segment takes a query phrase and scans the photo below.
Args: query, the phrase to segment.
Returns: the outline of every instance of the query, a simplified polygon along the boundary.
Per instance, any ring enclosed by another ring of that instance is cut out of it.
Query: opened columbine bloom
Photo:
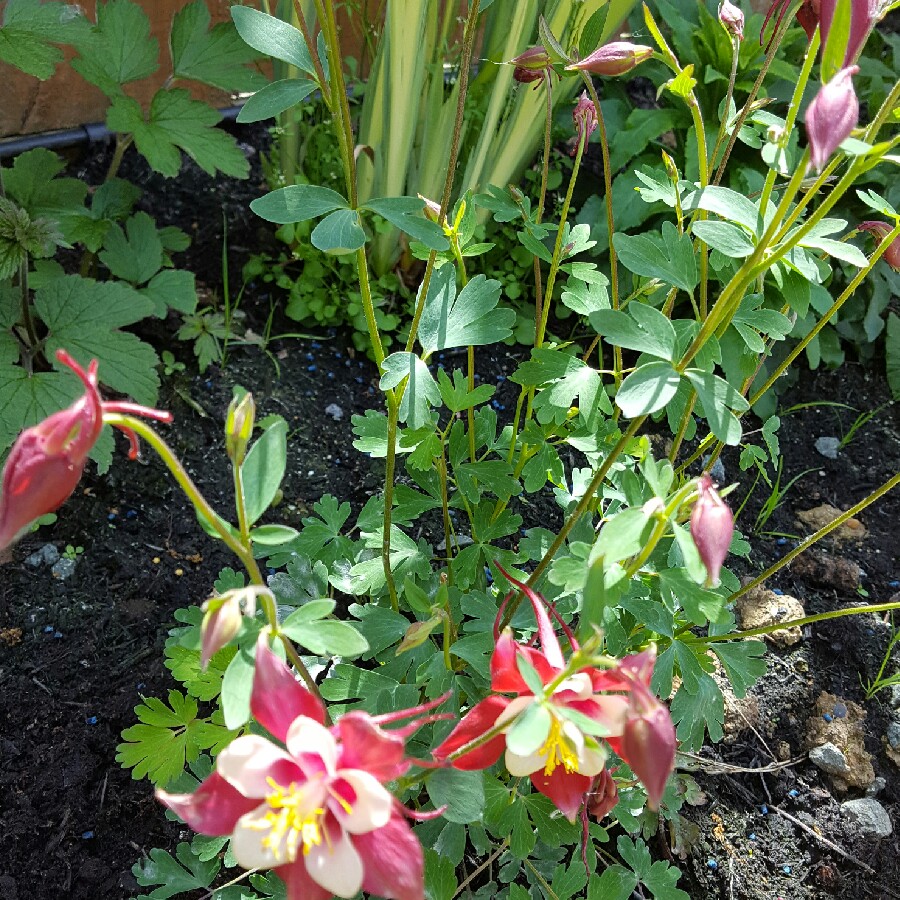
[[[885,222],[874,220],[861,222],[857,227],[859,231],[866,231],[874,235],[880,244],[889,236],[893,229]],[[900,272],[900,237],[895,237],[884,252],[882,258],[896,271]]]
[[[653,48],[645,45],[639,45],[623,41],[609,43],[602,46],[581,60],[566,66],[566,70],[586,71],[596,75],[607,76],[616,76],[628,73],[641,63],[652,56],[654,52]]]
[[[707,571],[707,583],[711,585],[718,583],[721,569],[729,551],[734,529],[734,519],[731,510],[717,492],[709,475],[705,473],[697,481],[698,497],[693,506],[690,519],[690,532],[702,561]]]
[[[675,733],[669,718],[669,734],[660,741],[655,728],[645,734],[652,746],[638,746],[644,738],[633,729],[630,742],[627,738],[630,720],[644,718],[654,703],[668,719],[666,709],[651,694],[645,680],[648,664],[651,674],[655,654],[651,651],[623,659],[615,669],[603,671],[587,666],[571,672],[541,599],[528,587],[507,575],[508,579],[529,597],[537,619],[541,650],[514,642],[510,629],[496,635],[496,645],[490,664],[492,695],[475,705],[434,752],[436,759],[447,759],[456,769],[475,770],[491,766],[503,755],[506,767],[513,776],[530,776],[533,786],[550,799],[570,821],[574,821],[596,777],[603,771],[607,754],[601,737],[624,758],[644,783],[652,806],[657,807],[674,762]],[[640,709],[630,695],[633,690],[640,692]],[[578,644],[567,630],[568,641],[577,652]]]
[[[0,500],[0,551],[14,543],[34,520],[59,508],[73,492],[81,477],[89,454],[101,433],[104,412],[140,415],[162,421],[171,421],[171,414],[123,402],[103,402],[98,391],[98,362],[93,360],[86,371],[64,350],[57,350],[56,359],[75,373],[84,385],[85,393],[69,407],[53,414],[38,424],[22,432],[12,447],[3,470]],[[132,456],[136,456],[137,446],[133,432],[123,428],[132,444]]]
[[[807,109],[805,123],[812,165],[817,171],[821,171],[840,144],[849,137],[859,118],[859,104],[852,82],[852,76],[859,72],[859,67],[854,65],[843,69],[821,88]]]
[[[218,755],[215,770],[193,794],[172,794],[158,790],[157,797],[195,830],[205,835],[230,835],[232,852],[242,867],[274,869],[286,884],[288,900],[325,900],[332,896],[352,898],[361,890],[391,900],[424,900],[422,848],[402,814],[402,809],[382,783],[401,777],[412,764],[405,756],[405,734],[419,723],[388,733],[377,720],[358,710],[344,715],[333,728],[326,728],[323,704],[296,681],[287,666],[269,649],[266,631],[257,644],[256,668],[251,699],[252,714],[281,744],[251,733],[237,738]],[[409,710],[391,717],[415,715],[419,710]]]

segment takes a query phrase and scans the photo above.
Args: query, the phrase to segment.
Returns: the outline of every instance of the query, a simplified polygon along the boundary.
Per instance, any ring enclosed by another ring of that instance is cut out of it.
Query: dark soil
[[[200,529],[163,465],[149,453],[145,463],[128,462],[121,446],[110,472],[101,478],[90,470],[54,525],[24,539],[0,574],[0,900],[128,898],[140,892],[130,869],[151,847],[175,848],[181,829],[165,819],[146,781],[135,781],[114,762],[120,731],[135,722],[133,709],[142,696],[163,696],[175,684],[162,665],[164,641],[175,609],[204,600],[229,555]],[[883,691],[867,702],[859,682],[876,674],[890,631],[880,618],[868,615],[811,626],[795,646],[770,652],[768,673],[753,691],[759,711],[752,730],[735,724],[728,742],[704,749],[701,769],[694,774],[705,796],[703,804],[684,809],[700,830],[681,865],[681,885],[693,898],[879,898],[900,896],[897,826],[900,822],[900,773],[885,755],[882,738],[892,715]],[[278,519],[296,526],[323,493],[330,492],[360,508],[381,483],[380,463],[352,450],[350,417],[378,404],[373,366],[349,351],[350,340],[324,334],[321,342],[297,341],[272,346],[280,370],[260,351],[238,349],[225,370],[211,369],[203,376],[177,375],[167,381],[159,404],[176,414],[168,436],[211,502],[227,512],[231,484],[222,448],[221,423],[235,383],[253,390],[262,414],[281,413],[291,424],[288,470]],[[895,407],[885,408],[832,461],[814,451],[817,436],[847,434],[857,412],[818,406],[785,417],[780,435],[784,459],[783,484],[810,467],[762,530],[783,535],[805,535],[794,513],[827,502],[846,510],[900,469],[900,425]],[[196,242],[187,264],[213,289],[220,281],[222,210],[226,211],[234,272],[238,272],[244,247],[257,247],[261,228],[245,206],[263,190],[258,176],[243,185],[209,178],[187,162],[179,179],[167,183],[133,163],[123,174],[143,184],[158,222],[189,228]],[[896,824],[894,834],[879,844],[864,840],[839,810],[844,796],[805,757],[804,737],[816,699],[823,690],[862,704],[867,713],[865,744],[885,785],[878,797]],[[829,549],[863,568],[862,595],[813,570],[780,572],[770,584],[800,599],[808,613],[888,600],[900,588],[896,530],[900,515],[900,493],[895,492],[859,516],[869,533],[863,542]],[[803,373],[784,405],[834,400],[870,410],[889,400],[882,377],[850,364],[837,373]],[[48,567],[28,568],[23,560],[46,543],[84,548],[69,580],[54,580]],[[754,536],[751,572],[761,571],[796,543],[794,537]],[[482,377],[495,381],[516,365],[512,351],[480,359]],[[753,480],[726,456],[727,481],[741,484],[734,496],[741,500]],[[758,484],[739,524],[748,532],[766,495]],[[268,299],[247,296],[249,317],[268,314]],[[88,173],[103,171],[103,153],[73,164]],[[497,403],[513,409],[513,385],[501,383]],[[189,347],[173,342],[169,348],[193,371]],[[340,422],[323,413],[332,402],[344,411]],[[785,755],[793,764],[772,770]]]

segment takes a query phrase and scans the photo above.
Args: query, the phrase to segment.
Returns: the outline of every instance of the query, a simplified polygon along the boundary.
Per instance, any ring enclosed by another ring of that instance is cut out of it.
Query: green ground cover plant
[[[297,6],[298,26],[252,12],[254,48],[297,64],[329,102],[341,184],[285,184],[252,202],[254,213],[281,226],[304,224],[314,249],[352,263],[384,407],[354,418],[355,449],[384,461],[384,489],[357,512],[338,496],[324,495],[298,529],[279,523],[275,504],[287,463],[288,421],[276,415],[257,422],[253,394],[237,390],[224,423],[224,456],[234,484],[234,511],[214,510],[149,420],[169,421],[166,412],[100,397],[103,360],[82,366],[60,347],[55,356],[82,383],[81,399],[21,434],[3,471],[0,548],[10,545],[36,518],[59,507],[73,490],[105,423],[157,452],[196,510],[199,525],[233,552],[239,566],[223,570],[206,602],[180,611],[166,645],[166,664],[181,687],[141,703],[117,750],[121,764],[156,785],[160,802],[198,834],[174,851],[156,849],[133,872],[153,898],[210,888],[220,897],[354,898],[358,892],[400,900],[450,900],[466,889],[476,897],[626,898],[638,887],[656,898],[685,899],[676,866],[653,858],[648,842],[666,821],[679,828],[681,807],[698,787],[675,759],[723,736],[724,700],[717,669],[741,698],[765,671],[763,634],[849,614],[897,609],[899,602],[842,609],[745,631],[737,631],[733,603],[900,483],[899,472],[750,581],[741,582],[726,563],[751,552],[710,472],[723,448],[743,445],[745,467],[778,474],[777,419],[765,418],[757,441],[747,441],[746,415],[898,244],[900,219],[891,201],[859,180],[898,164],[900,81],[860,120],[856,59],[883,10],[851,0],[824,1],[815,22],[801,4],[779,3],[769,16],[760,71],[739,106],[734,93],[746,41],[744,14],[729,2],[717,11],[725,103],[714,80],[701,84],[687,44],[668,40],[649,6],[641,10],[649,45],[603,40],[609,10],[601,5],[575,34],[561,35],[542,17],[538,45],[518,47],[508,62],[519,81],[549,92],[562,79],[582,90],[572,112],[574,160],[554,216],[546,207],[547,155],[535,196],[515,186],[455,182],[481,7],[468,4],[441,199],[395,196],[363,199],[334,3],[316,0],[314,26]],[[666,211],[633,234],[619,229],[609,124],[595,86],[651,63],[668,70],[661,89],[692,122],[694,143],[639,170],[639,201]],[[480,214],[511,227],[533,263],[534,345],[510,377],[520,393],[510,421],[491,405],[495,388],[476,379],[474,348],[511,339],[517,315],[502,302],[503,283],[478,270]],[[380,219],[402,232],[425,264],[401,350],[386,346],[371,285]],[[610,239],[607,269],[584,257],[595,245],[592,223],[574,221],[573,196],[594,134],[603,160],[601,216]],[[801,64],[787,96],[760,112],[758,93],[797,13],[807,33]],[[753,186],[728,180],[740,136],[766,167]],[[824,290],[827,310],[782,359],[773,356]],[[864,237],[832,210],[853,195],[876,215]],[[585,339],[568,340],[552,333],[559,305],[579,318]],[[528,519],[528,498],[553,497],[561,525]],[[653,421],[673,438],[661,454],[647,434]],[[481,861],[475,874],[464,874],[460,863],[473,852]],[[542,129],[552,132],[553,109],[543,104]],[[845,264],[853,273],[845,285],[831,276]]]

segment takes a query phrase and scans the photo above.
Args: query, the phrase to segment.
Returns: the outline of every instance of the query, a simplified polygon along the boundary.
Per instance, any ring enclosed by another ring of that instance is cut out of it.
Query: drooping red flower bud
[[[618,802],[618,790],[616,782],[609,769],[603,769],[592,781],[590,789],[585,795],[585,805],[588,814],[594,817],[599,821],[611,812]]]
[[[734,529],[734,521],[732,512],[716,491],[709,475],[705,473],[697,480],[699,495],[693,506],[690,519],[690,530],[701,559],[707,570],[707,585],[717,584],[721,568],[728,553]]]
[[[551,69],[551,59],[544,45],[536,45],[508,62],[514,66],[513,78],[518,82],[523,83],[536,82],[542,80]]]
[[[860,231],[866,231],[874,235],[879,242],[883,242],[893,230],[887,223],[875,220],[861,222],[856,228]],[[900,272],[900,237],[896,237],[884,252],[882,258],[886,262],[896,271]]]
[[[73,492],[80,479],[90,452],[99,437],[105,411],[139,414],[166,421],[171,419],[171,415],[126,403],[102,403],[98,390],[97,361],[93,359],[86,372],[66,351],[58,350],[56,358],[76,374],[85,387],[84,395],[67,408],[55,413],[36,425],[23,431],[12,447],[3,470],[0,500],[0,551],[11,545],[34,520],[59,508]]]
[[[719,20],[728,33],[739,40],[743,40],[744,34],[743,30],[745,21],[743,11],[736,5],[728,0],[722,0],[719,6],[718,12]]]
[[[579,143],[587,143],[592,133],[598,126],[598,121],[596,108],[586,92],[582,93],[573,111],[573,120]]]
[[[852,76],[859,72],[859,67],[854,65],[843,69],[821,88],[807,109],[805,122],[812,166],[818,171],[822,170],[835,150],[851,133],[859,119],[859,104],[852,82]]]
[[[674,768],[676,745],[675,730],[668,709],[642,684],[635,684],[632,688],[623,734],[616,749],[641,782],[648,796],[648,804],[652,810],[658,809],[669,777]]]
[[[567,71],[573,70],[586,71],[596,75],[612,77],[628,73],[641,63],[653,55],[654,51],[651,47],[622,41],[610,43],[602,46],[586,57],[566,67]]]

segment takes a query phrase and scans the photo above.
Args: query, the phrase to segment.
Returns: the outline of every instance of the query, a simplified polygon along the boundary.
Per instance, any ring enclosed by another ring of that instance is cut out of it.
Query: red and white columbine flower
[[[886,222],[875,220],[869,220],[861,223],[857,226],[857,230],[871,233],[880,244],[890,235],[893,229]],[[895,237],[885,251],[882,257],[894,270],[900,272],[900,237]]]
[[[171,421],[171,414],[125,402],[106,402],[101,399],[98,388],[98,361],[93,359],[85,371],[65,350],[57,350],[56,359],[72,370],[84,384],[85,394],[71,405],[21,433],[12,447],[3,470],[0,500],[0,552],[14,543],[34,520],[59,508],[74,491],[81,477],[89,454],[100,435],[104,413],[138,415],[161,421]],[[137,456],[137,442],[134,433],[122,427],[131,444],[131,458]]]
[[[502,634],[495,632],[496,646],[490,664],[492,695],[475,705],[434,752],[436,759],[450,759],[455,769],[474,770],[490,767],[503,755],[506,767],[512,776],[530,776],[534,787],[549,798],[570,821],[574,821],[587,793],[605,765],[606,750],[597,738],[602,737],[629,765],[646,788],[651,806],[657,808],[674,763],[675,733],[668,712],[648,688],[656,653],[653,649],[621,660],[614,669],[603,671],[588,666],[570,673],[543,601],[528,587],[506,574],[506,578],[530,599],[537,621],[541,650],[515,642],[508,627]],[[544,689],[543,695],[535,695],[520,671],[520,661],[535,672]],[[563,626],[573,651],[579,649],[573,635]],[[495,729],[497,733],[483,742],[478,742]],[[477,744],[472,750],[464,750],[471,743]]]
[[[436,704],[376,718],[357,710],[346,714],[330,729],[326,727],[323,704],[296,681],[289,668],[269,649],[265,631],[257,647],[251,709],[253,715],[284,747],[256,734],[238,737],[217,756],[216,769],[193,794],[172,794],[158,790],[157,797],[195,830],[205,835],[231,835],[233,854],[242,867],[274,869],[286,884],[288,900],[326,900],[331,897],[352,898],[361,890],[391,900],[424,900],[422,846],[409,828],[401,808],[383,784],[402,776],[413,763],[405,757],[405,736],[421,724],[421,720],[391,732],[381,729],[380,722],[410,717]]]

